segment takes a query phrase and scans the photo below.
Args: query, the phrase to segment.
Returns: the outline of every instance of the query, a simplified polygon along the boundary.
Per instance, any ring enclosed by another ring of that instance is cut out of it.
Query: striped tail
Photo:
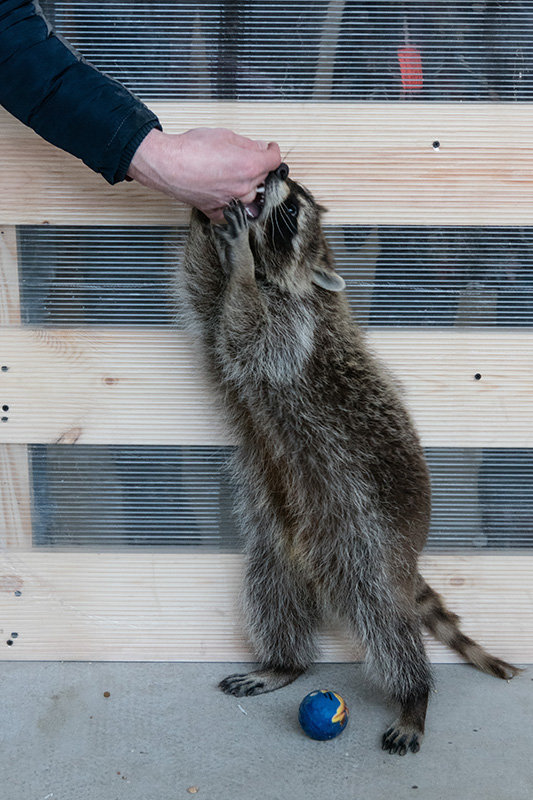
[[[491,655],[477,643],[462,632],[459,627],[459,617],[447,609],[441,596],[426,583],[419,574],[418,579],[417,603],[423,624],[435,638],[455,651],[481,671],[499,678],[508,680],[520,673],[521,669]]]

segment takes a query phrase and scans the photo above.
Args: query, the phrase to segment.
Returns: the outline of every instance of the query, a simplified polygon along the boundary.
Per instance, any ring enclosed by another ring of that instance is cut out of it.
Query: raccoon
[[[362,331],[353,319],[321,225],[323,209],[308,190],[289,178],[285,164],[270,173],[250,208],[234,200],[225,211],[227,225],[213,226],[201,212],[193,210],[179,283],[193,331],[200,339],[206,368],[239,442],[233,465],[237,484],[236,512],[245,537],[246,571],[243,598],[249,636],[262,665],[246,675],[230,675],[219,684],[224,693],[246,697],[275,690],[297,679],[317,657],[316,633],[325,615],[335,613],[364,644],[370,674],[377,676],[400,709],[399,717],[385,730],[381,747],[392,754],[420,750],[432,677],[422,640],[422,626],[481,670],[507,680],[520,670],[488,653],[458,629],[458,618],[419,574],[417,560],[427,538],[430,516],[430,482],[421,444],[394,379],[369,350]]]

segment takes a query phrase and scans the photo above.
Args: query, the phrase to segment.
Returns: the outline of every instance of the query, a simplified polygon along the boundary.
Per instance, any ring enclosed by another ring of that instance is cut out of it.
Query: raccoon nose
[[[275,170],[275,175],[281,180],[285,180],[288,176],[289,172],[289,168],[287,164],[283,163],[281,163],[279,167]]]

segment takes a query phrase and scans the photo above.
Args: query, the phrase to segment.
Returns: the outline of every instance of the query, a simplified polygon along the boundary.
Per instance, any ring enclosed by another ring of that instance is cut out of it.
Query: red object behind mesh
[[[413,93],[422,89],[423,83],[423,75],[421,55],[419,50],[415,47],[411,46],[405,46],[398,49],[398,57],[400,65],[402,85],[405,91]]]

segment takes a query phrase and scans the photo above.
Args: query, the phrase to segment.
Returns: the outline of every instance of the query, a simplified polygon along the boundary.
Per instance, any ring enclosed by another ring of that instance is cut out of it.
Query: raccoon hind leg
[[[250,637],[261,662],[260,668],[246,674],[230,675],[219,684],[223,692],[237,696],[249,696],[274,691],[292,682],[307,669],[316,657],[316,631],[320,619],[314,594],[301,575],[273,551],[266,547],[256,549],[249,559],[245,580],[245,609]]]
[[[431,670],[426,656],[421,633],[421,626],[413,598],[412,608],[407,600],[404,592],[381,574],[378,567],[374,572],[369,562],[365,580],[359,582],[353,593],[353,605],[347,607],[348,617],[366,647],[368,671],[382,681],[387,691],[400,707],[400,715],[385,732],[382,738],[382,749],[392,754],[404,755],[409,751],[418,752],[423,738],[429,693],[433,686]]]

